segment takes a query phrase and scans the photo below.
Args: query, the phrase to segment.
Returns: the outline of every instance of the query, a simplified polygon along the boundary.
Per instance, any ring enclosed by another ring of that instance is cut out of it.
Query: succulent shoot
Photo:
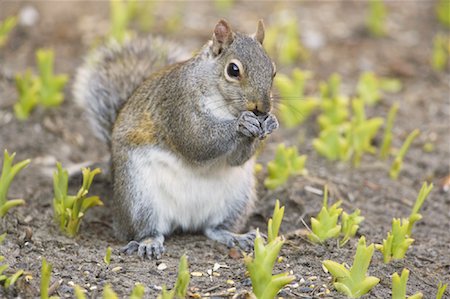
[[[268,176],[264,182],[265,187],[269,189],[275,189],[281,186],[286,183],[289,177],[293,175],[303,175],[307,173],[305,168],[306,156],[304,155],[299,156],[296,147],[287,147],[283,144],[279,144],[277,148],[274,160],[268,163]]]
[[[424,298],[422,293],[417,293],[411,296],[406,297],[406,287],[409,275],[409,270],[405,269],[404,268],[400,276],[399,277],[398,273],[394,273],[392,277],[392,299],[420,299]]]
[[[397,154],[391,166],[389,174],[392,179],[396,180],[402,168],[404,156],[405,156],[409,148],[414,140],[420,133],[421,132],[417,129],[416,129],[408,135],[406,139],[401,148]]]
[[[409,247],[414,241],[414,239],[410,238],[408,234],[408,230],[409,222],[407,219],[399,220],[401,219],[393,219],[392,224],[392,228],[391,232],[388,232],[387,238],[383,240],[383,244],[377,244],[376,248],[381,251],[383,255],[384,263],[389,263],[393,259],[403,259]]]
[[[408,219],[408,226],[407,233],[409,236],[413,233],[412,232],[413,227],[416,222],[422,219],[422,215],[419,212],[425,200],[426,199],[433,188],[433,184],[427,184],[425,181],[422,186],[412,210],[412,211]]]
[[[0,217],[4,217],[11,208],[20,205],[22,205],[26,202],[22,199],[7,200],[7,196],[9,188],[15,176],[31,162],[31,159],[24,160],[20,162],[13,165],[13,161],[15,157],[15,152],[11,156],[5,149],[3,162],[2,171],[0,178]]]
[[[333,277],[335,282],[333,284],[336,290],[351,298],[358,298],[367,293],[375,286],[379,283],[380,279],[372,276],[367,276],[367,271],[373,255],[374,250],[374,246],[373,244],[366,246],[365,236],[362,236],[359,240],[353,264],[351,268],[347,269],[344,264],[340,264],[330,260],[323,261],[323,265],[330,273]]]
[[[312,217],[311,220],[311,226],[312,232],[307,236],[311,241],[315,243],[322,243],[327,240],[331,238],[337,238],[341,231],[341,225],[338,224],[338,219],[342,212],[342,208],[340,208],[341,202],[340,200],[331,206],[328,205],[328,190],[325,185],[323,200],[323,206],[316,218]]]
[[[170,299],[179,298],[177,299],[185,298],[187,294],[187,291],[190,280],[189,265],[188,266],[187,256],[184,254],[180,259],[178,270],[178,275],[177,280],[174,287],[171,291],[167,291],[165,286],[163,286],[162,293],[158,297],[158,299]]]
[[[293,70],[291,78],[282,74],[277,75],[274,79],[274,84],[279,92],[281,99],[279,110],[279,114],[282,124],[288,128],[295,127],[305,121],[318,105],[318,101],[316,99],[309,97],[305,97],[305,92],[304,92],[306,81],[311,77],[311,73],[307,71],[303,71],[297,68]]]
[[[54,216],[56,221],[59,225],[61,230],[69,236],[74,237],[78,232],[82,219],[84,216],[86,211],[92,207],[102,205],[104,205],[98,196],[93,196],[87,197],[88,192],[94,178],[97,174],[101,172],[98,168],[92,171],[88,168],[82,168],[83,178],[83,182],[81,187],[75,196],[68,195],[68,174],[67,170],[63,169],[60,163],[57,163],[57,172],[56,170],[53,177],[54,193],[53,205],[54,211]]]

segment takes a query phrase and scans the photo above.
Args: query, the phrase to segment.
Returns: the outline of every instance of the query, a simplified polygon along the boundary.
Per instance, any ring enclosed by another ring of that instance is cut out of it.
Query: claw
[[[151,258],[160,259],[162,255],[165,251],[163,244],[164,238],[163,236],[157,236],[159,237],[145,239],[140,242],[135,241],[131,241],[125,246],[120,251],[129,255],[137,252],[137,255],[142,258],[146,258],[153,259]]]
[[[129,255],[137,251],[139,247],[139,242],[132,240],[134,241],[131,241],[125,246],[120,249],[121,252],[126,254]]]

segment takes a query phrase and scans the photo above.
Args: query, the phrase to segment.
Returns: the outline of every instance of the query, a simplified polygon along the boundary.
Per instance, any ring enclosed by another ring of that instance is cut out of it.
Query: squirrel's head
[[[232,31],[230,25],[224,20],[220,20],[215,27],[212,39],[209,45],[211,54],[214,60],[218,63],[219,89],[224,98],[235,110],[242,111],[249,110],[255,112],[255,114],[266,114],[272,109],[272,103],[271,90],[273,79],[276,73],[275,65],[265,51],[262,45],[264,38],[264,25],[261,19],[258,23],[256,32],[252,35],[247,35]]]

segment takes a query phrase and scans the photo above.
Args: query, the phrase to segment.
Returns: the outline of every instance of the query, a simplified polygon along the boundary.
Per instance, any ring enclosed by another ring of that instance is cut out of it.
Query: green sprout
[[[396,115],[399,108],[399,104],[395,103],[390,109],[389,111],[387,120],[385,128],[384,135],[380,151],[380,157],[385,160],[388,156],[390,152],[392,140],[392,130]]]
[[[0,47],[3,47],[6,43],[8,39],[8,36],[9,34],[16,25],[17,23],[17,17],[13,16],[9,17],[7,17],[4,21],[0,22]]]
[[[408,229],[409,223],[408,219],[402,219],[402,220],[393,218],[392,223],[392,228],[391,232],[388,232],[387,238],[383,240],[383,244],[376,244],[376,248],[382,252],[383,256],[384,263],[389,263],[392,259],[396,259],[396,260],[404,258],[409,247],[414,241],[414,239],[410,238],[408,234]]]
[[[351,238],[355,236],[360,224],[364,219],[364,217],[360,215],[360,211],[361,210],[357,209],[351,214],[347,214],[344,210],[342,213],[341,218],[341,232],[342,238],[339,243],[340,246],[344,246],[350,239]]]
[[[426,198],[427,198],[433,187],[433,184],[429,184],[429,185],[425,182],[424,182],[419,192],[418,196],[414,205],[411,213],[408,219],[408,224],[407,235],[411,235],[414,224],[418,221],[422,219],[422,215],[418,213]]]
[[[447,0],[438,0],[436,7],[436,14],[438,19],[441,23],[442,24],[447,27],[450,28],[450,12],[449,14],[450,8],[450,2]]]
[[[378,103],[382,95],[382,91],[391,92],[398,92],[402,87],[401,82],[396,79],[382,78],[378,77],[375,73],[371,72],[364,72],[360,77],[357,86],[357,94],[366,104],[371,105]]]
[[[285,75],[281,74],[274,78],[274,83],[281,96],[281,105],[279,109],[280,114],[280,118],[284,126],[291,128],[303,123],[318,105],[318,102],[313,98],[305,98],[304,91],[306,80],[311,77],[311,73],[307,71],[302,71],[296,67],[292,73],[292,79]]]
[[[414,140],[420,133],[421,132],[417,129],[416,129],[408,135],[406,139],[401,148],[397,154],[391,166],[389,174],[392,179],[396,180],[402,168],[404,156],[406,155],[406,153]]]
[[[436,295],[436,299],[442,299],[443,296],[445,292],[448,285],[449,284],[444,284],[441,282],[439,282],[438,286],[438,290]]]
[[[305,175],[307,172],[305,168],[306,155],[299,156],[297,150],[294,146],[286,148],[286,147],[282,142],[277,148],[274,160],[268,163],[268,178],[265,179],[264,184],[266,188],[271,189],[275,189],[281,186],[287,182],[288,178],[292,175]]]
[[[329,78],[327,82],[321,82],[319,87],[321,96],[324,99],[330,99],[337,98],[341,93],[341,82],[342,80],[340,75],[336,73],[333,73]]]
[[[75,298],[78,299],[86,299],[86,295],[85,295],[83,290],[80,286],[76,285],[74,286],[74,290]]]
[[[394,273],[392,277],[392,299],[421,299],[423,298],[423,294],[419,292],[411,296],[406,297],[406,287],[409,275],[409,270],[405,269],[403,269],[401,274],[399,277],[398,273]]]
[[[15,82],[16,80],[16,87],[19,96],[18,101],[14,106],[14,112],[16,116],[19,120],[24,120],[28,118],[31,112],[38,103],[38,93],[40,89],[40,81],[33,77],[31,71],[27,70],[24,75],[16,75]]]
[[[276,203],[274,209],[272,218],[269,219],[268,224],[268,234],[267,239],[269,244],[270,243],[276,239],[278,237],[279,229],[281,225],[282,219],[284,215],[284,206],[280,208],[280,203],[278,199],[277,198]]]
[[[104,205],[98,196],[94,196],[86,197],[95,175],[96,175],[102,171],[98,168],[92,171],[88,168],[82,168],[83,178],[83,182],[81,187],[75,196],[68,195],[68,172],[62,168],[61,164],[57,162],[57,172],[56,170],[53,177],[54,193],[53,205],[55,221],[59,224],[61,230],[69,236],[74,237],[77,233],[81,224],[81,220],[84,216],[86,211],[92,207],[102,205]]]
[[[337,126],[331,126],[324,129],[320,132],[319,137],[313,140],[313,146],[316,151],[320,154],[324,156],[328,159],[333,161],[338,160],[346,161],[350,158],[351,152],[350,143],[347,136],[348,124],[347,125]]]
[[[328,191],[327,186],[325,186],[323,200],[323,206],[321,210],[317,216],[317,218],[311,217],[311,226],[312,232],[309,233],[308,237],[312,242],[317,243],[322,243],[328,239],[338,237],[341,231],[341,225],[338,225],[338,219],[342,212],[342,208],[340,208],[341,202],[340,200],[331,206],[328,205]]]
[[[352,100],[353,115],[349,135],[350,133],[351,146],[353,153],[353,161],[355,166],[359,166],[362,155],[366,152],[374,154],[376,150],[371,144],[371,143],[384,121],[382,118],[376,117],[370,119],[366,119],[364,107],[364,101],[358,99]]]
[[[142,299],[144,297],[145,291],[145,287],[140,283],[136,283],[129,298],[132,299]]]
[[[449,60],[450,52],[450,38],[442,34],[438,34],[434,37],[433,42],[433,48],[431,62],[432,68],[437,71],[441,71],[445,70],[446,67]]]
[[[276,57],[278,62],[283,65],[290,65],[308,57],[308,52],[301,43],[300,34],[298,27],[298,22],[296,18],[290,15],[285,17],[276,24],[273,24],[270,28],[266,30],[264,46],[270,55]]]
[[[104,257],[104,261],[106,265],[110,265],[111,259],[112,248],[109,245],[106,250],[106,253]]]
[[[375,37],[380,37],[386,35],[386,26],[387,10],[383,1],[384,0],[369,0],[369,14],[366,21],[366,25],[371,35]]]
[[[54,60],[54,53],[52,50],[44,49],[39,49],[36,53],[36,57],[39,74],[38,78],[40,82],[39,97],[39,103],[46,107],[54,107],[58,106],[63,102],[64,98],[62,91],[64,87],[68,80],[68,76],[64,74],[60,75],[55,75],[53,70]]]
[[[171,291],[167,291],[166,286],[164,285],[161,293],[158,297],[158,299],[166,299],[181,298],[185,298],[187,293],[188,286],[190,281],[189,266],[187,260],[187,256],[184,254],[180,259],[178,270],[178,275],[177,280],[174,287]]]
[[[115,293],[110,284],[105,284],[103,289],[103,293],[102,298],[105,299],[119,299],[118,295]]]
[[[345,99],[339,97],[334,100],[326,100],[334,109],[325,110],[323,114],[319,116],[319,122],[322,128],[318,138],[313,139],[313,146],[317,152],[330,160],[337,160],[346,161],[352,157],[355,166],[359,166],[362,155],[367,152],[373,154],[377,151],[371,144],[384,120],[378,117],[368,119],[366,118],[364,102],[360,99],[354,99],[352,102],[352,110],[353,114],[350,120],[347,119],[347,108],[343,109],[347,104],[343,105],[344,101],[339,104],[339,100]],[[334,113],[342,108],[342,112],[339,116]],[[341,105],[339,109],[337,105]]]
[[[351,298],[358,298],[367,293],[376,285],[379,283],[380,279],[372,276],[367,276],[366,274],[372,258],[374,250],[374,245],[372,244],[366,247],[366,241],[363,235],[359,240],[353,264],[351,268],[347,269],[344,264],[340,264],[330,260],[323,261],[323,266],[330,272],[333,277],[335,282],[333,284],[336,290]]]
[[[9,155],[8,151],[6,149],[4,152],[4,157],[2,171],[0,178],[0,217],[4,217],[10,209],[18,205],[22,205],[26,202],[22,199],[7,200],[7,196],[9,188],[15,176],[32,161],[30,159],[24,160],[14,165],[12,164],[16,154]]]
[[[13,285],[14,285],[17,280],[24,272],[24,270],[20,269],[10,276],[9,277],[5,274],[3,274],[4,271],[9,268],[9,264],[3,264],[5,265],[0,265],[0,283],[4,283],[4,286],[6,289]],[[0,235],[0,245],[2,244],[6,237],[6,233],[4,233]],[[0,261],[4,261],[4,256],[0,256]]]
[[[24,270],[21,269],[16,272],[10,276],[8,277],[7,275],[3,274],[4,271],[9,268],[9,265],[5,264],[4,265],[0,265],[0,283],[4,282],[4,288],[6,288],[6,289],[15,284],[15,283],[19,277],[23,275],[24,271]]]
[[[47,261],[44,257],[42,260],[41,274],[40,291],[40,298],[43,299],[56,299],[59,297],[53,296],[49,297],[49,288],[52,269],[52,265],[47,263]]]
[[[343,124],[347,121],[349,113],[348,109],[349,103],[349,99],[346,97],[341,95],[340,93],[341,77],[337,74],[332,74],[327,82],[322,82],[320,85],[320,89],[321,97],[322,101],[320,106],[322,111],[318,118],[318,122],[322,130],[330,127]]]
[[[110,36],[114,39],[122,44],[129,34],[128,30],[129,24],[131,20],[135,10],[134,1],[122,0],[110,0]]]
[[[244,261],[251,278],[253,291],[254,295],[259,299],[273,299],[284,286],[296,278],[295,277],[286,273],[281,273],[276,275],[272,275],[273,269],[279,253],[284,242],[283,238],[278,236],[279,227],[280,227],[284,212],[284,206],[280,208],[279,201],[277,200],[272,217],[268,222],[268,244],[264,246],[264,241],[258,230],[254,243],[254,257],[247,255],[244,256]]]
[[[244,260],[252,282],[253,292],[258,299],[270,299],[275,298],[276,294],[287,284],[296,278],[295,277],[286,273],[282,273],[275,275],[271,275],[280,250],[284,242],[280,237],[265,245],[263,239],[258,231],[254,244],[254,259],[249,255],[244,256]]]
[[[26,120],[36,105],[40,104],[46,108],[58,106],[63,102],[64,98],[62,90],[67,82],[68,80],[68,76],[64,74],[60,75],[53,74],[54,54],[52,50],[39,49],[36,53],[36,58],[39,74],[39,76],[33,76],[30,70],[26,70],[25,74],[16,76],[16,86],[19,96],[18,101],[14,106],[14,110],[16,117],[20,120]]]

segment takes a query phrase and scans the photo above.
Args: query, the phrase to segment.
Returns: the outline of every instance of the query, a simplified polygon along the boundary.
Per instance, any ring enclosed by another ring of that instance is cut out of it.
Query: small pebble
[[[313,281],[317,280],[317,276],[312,276],[308,278],[309,281]]]
[[[290,286],[293,288],[298,288],[299,286],[299,284],[298,283],[294,283],[294,284]]]
[[[213,271],[217,271],[221,266],[220,264],[216,263],[215,263],[213,267]]]
[[[94,290],[97,290],[97,286],[92,286],[88,289],[92,291]]]
[[[325,273],[328,273],[328,269],[323,265],[322,264],[322,268]]]
[[[220,268],[229,268],[229,266],[225,264],[221,264],[215,263],[213,267],[213,271],[216,271]]]
[[[33,217],[30,215],[29,215],[25,217],[24,222],[28,224],[29,223],[33,220]]]
[[[114,272],[118,272],[122,270],[123,268],[119,266],[115,267],[110,271]]]
[[[232,280],[227,280],[226,283],[230,285],[234,285],[236,283]]]
[[[301,278],[299,282],[300,284],[304,284],[305,283],[305,279],[303,278]]]
[[[222,276],[219,274],[221,273],[215,272],[211,273],[214,275],[212,276],[218,277]]]
[[[227,293],[232,293],[236,292],[236,288],[234,287],[227,289]]]
[[[158,265],[157,268],[158,270],[162,271],[166,269],[167,269],[167,265],[164,263],[162,263]]]
[[[30,5],[26,6],[20,10],[19,15],[19,24],[23,26],[32,26],[36,24],[38,22],[39,18],[39,13],[35,7]]]
[[[303,293],[307,293],[311,291],[312,291],[312,289],[308,287],[301,287],[303,288],[299,288],[298,290]]]
[[[281,256],[279,256],[277,260],[278,263],[282,263],[284,258]]]
[[[233,259],[239,259],[243,256],[242,255],[239,250],[235,248],[231,248],[229,251],[228,255]]]
[[[207,273],[210,277],[212,274],[212,269],[208,269],[207,272]]]
[[[74,285],[75,287],[75,283],[73,281],[69,281],[68,284],[69,285],[73,287]]]
[[[191,275],[195,277],[199,277],[203,276],[203,273],[201,272],[191,272]]]

